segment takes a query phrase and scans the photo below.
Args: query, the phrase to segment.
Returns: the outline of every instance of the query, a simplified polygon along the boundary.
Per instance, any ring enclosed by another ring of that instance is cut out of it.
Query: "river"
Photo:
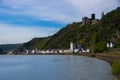
[[[4,56],[0,56],[0,80],[114,80],[112,75],[111,72],[111,66],[106,62],[102,60],[80,56],[64,55],[2,55]]]

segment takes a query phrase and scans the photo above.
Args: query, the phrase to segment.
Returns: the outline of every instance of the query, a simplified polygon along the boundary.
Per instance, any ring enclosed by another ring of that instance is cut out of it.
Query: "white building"
[[[32,50],[31,53],[34,54],[35,52],[35,50]]]
[[[8,51],[7,54],[13,54],[13,51]]]
[[[25,54],[29,54],[29,52],[27,48]]]
[[[110,46],[108,42],[106,46],[107,46],[108,49]]]
[[[112,48],[114,46],[113,43],[107,43],[106,47],[107,45],[107,48]]]
[[[110,48],[114,47],[113,46],[113,43],[110,43]]]
[[[72,52],[73,53],[75,48],[75,44],[72,42],[70,42],[70,52]]]

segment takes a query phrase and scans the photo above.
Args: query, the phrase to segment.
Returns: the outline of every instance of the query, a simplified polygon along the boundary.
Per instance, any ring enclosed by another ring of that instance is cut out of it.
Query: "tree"
[[[4,52],[3,51],[0,47],[0,53]]]
[[[106,42],[98,42],[100,43],[96,43],[94,46],[94,52],[96,53],[100,53],[104,52],[107,48],[106,46]]]

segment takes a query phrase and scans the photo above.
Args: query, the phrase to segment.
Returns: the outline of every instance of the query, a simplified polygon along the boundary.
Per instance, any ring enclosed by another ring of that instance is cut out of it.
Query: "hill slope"
[[[23,44],[6,44],[4,45],[0,45],[0,49],[2,49],[4,51],[16,50],[21,47],[22,47]]]
[[[97,52],[101,52],[107,49],[106,46],[106,44],[111,42],[115,44],[115,48],[120,48],[120,8],[116,8],[118,9],[112,11],[108,13],[101,19],[99,23],[92,25],[87,25],[81,26],[81,22],[77,22],[72,24],[70,24],[63,28],[57,33],[54,35],[50,37],[42,38],[36,38],[23,45],[24,48],[33,49],[37,48],[40,49],[65,49],[69,48],[69,45],[71,41],[73,41],[77,44],[79,44],[83,46],[83,48],[90,48],[92,51]]]

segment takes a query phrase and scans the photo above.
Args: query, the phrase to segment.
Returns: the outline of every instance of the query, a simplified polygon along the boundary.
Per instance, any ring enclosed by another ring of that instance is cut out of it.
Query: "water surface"
[[[3,55],[5,56],[0,56],[0,80],[114,80],[112,75],[111,74],[111,69],[110,65],[106,62],[102,60],[80,56],[64,55],[26,55]]]

